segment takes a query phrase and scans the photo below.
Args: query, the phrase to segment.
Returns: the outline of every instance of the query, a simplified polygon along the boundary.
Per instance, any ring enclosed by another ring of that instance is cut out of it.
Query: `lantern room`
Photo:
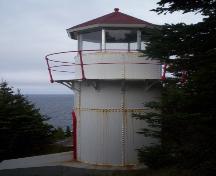
[[[118,8],[115,8],[113,13],[108,14],[98,18],[67,29],[67,32],[70,38],[73,39],[78,40],[78,50],[110,50],[118,48],[119,49],[131,51],[129,50],[144,50],[145,47],[144,42],[145,33],[143,28],[153,28],[154,25],[128,15],[121,13]]]

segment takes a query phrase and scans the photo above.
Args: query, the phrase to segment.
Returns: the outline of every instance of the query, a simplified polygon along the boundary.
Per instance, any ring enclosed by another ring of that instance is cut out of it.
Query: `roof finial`
[[[115,13],[116,12],[119,12],[119,8],[114,8]]]

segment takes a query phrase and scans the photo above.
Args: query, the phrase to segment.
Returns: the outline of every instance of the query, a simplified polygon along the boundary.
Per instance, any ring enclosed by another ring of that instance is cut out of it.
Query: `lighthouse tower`
[[[146,137],[137,133],[143,128],[148,126],[145,122],[131,116],[135,113],[144,113],[149,110],[143,105],[147,102],[158,99],[160,95],[161,66],[157,61],[146,58],[140,51],[145,49],[146,30],[155,27],[155,25],[120,12],[118,8],[114,8],[114,12],[67,29],[67,32],[70,38],[78,41],[78,51],[63,52],[51,54],[46,56],[51,82],[58,82],[72,89],[75,95],[73,114],[74,140],[74,159],[86,163],[101,165],[123,166],[134,165],[138,164],[137,149],[143,146],[152,145],[153,139]],[[74,54],[74,57],[69,57],[69,61],[75,60],[71,63],[68,61],[58,60],[51,58],[55,55],[64,57],[67,54]],[[63,76],[56,79],[53,75],[60,76],[57,74],[67,74],[67,76]],[[57,69],[64,68],[60,70]]]

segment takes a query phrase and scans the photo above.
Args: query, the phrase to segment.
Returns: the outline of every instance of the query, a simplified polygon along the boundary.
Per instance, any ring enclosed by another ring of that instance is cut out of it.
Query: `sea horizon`
[[[24,94],[25,97],[33,104],[34,104],[37,109],[39,109],[40,113],[45,116],[49,118],[50,119],[46,122],[52,125],[56,128],[60,127],[64,129],[66,129],[68,125],[71,128],[72,125],[71,114],[73,107],[73,98],[74,98],[73,94]]]

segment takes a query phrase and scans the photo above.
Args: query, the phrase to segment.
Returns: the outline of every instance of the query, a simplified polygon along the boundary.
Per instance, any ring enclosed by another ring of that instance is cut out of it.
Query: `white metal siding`
[[[152,144],[150,143],[153,143],[158,142],[153,139],[149,137],[144,137],[143,135],[136,133],[142,129],[142,128],[147,127],[147,125],[143,120],[139,120],[132,118],[132,113],[128,113],[127,116],[127,125],[126,130],[127,128],[126,143],[127,147],[126,148],[126,158],[127,164],[134,163],[138,163],[137,154],[137,153],[136,149],[140,148],[142,145],[147,146]],[[150,101],[157,100],[159,99],[160,95],[160,91],[158,87],[156,88],[149,88],[148,84],[141,83],[137,84],[133,83],[131,83],[126,85],[126,107],[130,109],[143,108],[145,104],[146,103]],[[147,112],[147,108],[146,110],[143,112]]]
[[[98,53],[92,53],[84,54],[82,55],[83,63],[84,64],[91,64],[89,65],[84,65],[84,69],[85,77],[88,79],[130,79],[134,80],[145,79],[160,79],[161,77],[161,66],[158,61],[154,60],[147,59],[146,57],[139,57],[143,54],[133,52],[129,53],[121,52],[100,52]],[[81,66],[76,66],[75,69],[75,79],[81,79],[82,77]],[[75,62],[80,65],[80,60],[79,56],[75,56]],[[113,64],[101,64],[103,63],[115,63]],[[140,63],[138,64],[131,64],[133,63]],[[139,64],[141,63],[147,63],[145,64]],[[99,64],[94,64],[96,63],[101,63]]]
[[[81,84],[81,94],[76,90],[76,103],[75,103],[78,122],[78,160],[85,162],[94,164],[117,165],[129,165],[137,163],[137,153],[136,149],[144,145],[148,145],[152,140],[144,137],[136,132],[140,129],[146,126],[145,122],[132,118],[132,112],[128,111],[127,113],[124,109],[132,110],[143,109],[143,102],[152,100],[157,98],[160,94],[159,89],[148,89],[149,85],[145,82],[132,82],[126,81],[125,86],[125,92],[120,81],[98,81],[98,89],[96,89],[91,85],[95,85],[94,81],[87,81],[77,82],[75,87],[80,87],[77,85]],[[80,109],[78,108],[80,103]]]
[[[121,118],[117,112],[104,112],[84,111],[82,114],[81,128],[80,126],[81,134],[78,140],[80,142],[81,150],[80,157],[79,157],[81,161],[94,164],[106,164],[119,165],[121,162],[121,122]]]

